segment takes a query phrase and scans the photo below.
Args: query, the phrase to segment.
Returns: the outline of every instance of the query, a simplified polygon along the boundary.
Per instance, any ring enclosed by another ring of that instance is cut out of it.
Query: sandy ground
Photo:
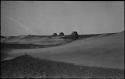
[[[80,65],[87,66],[105,67],[109,68],[113,68],[124,69],[124,32],[120,32],[122,33],[115,34],[108,36],[103,36],[93,37],[83,40],[84,39],[78,40],[68,44],[55,47],[46,48],[30,49],[19,49],[13,50],[9,52],[10,56],[8,59],[11,59],[20,55],[26,54],[26,53],[34,57],[38,57],[39,58],[52,60],[57,61],[68,62]]]

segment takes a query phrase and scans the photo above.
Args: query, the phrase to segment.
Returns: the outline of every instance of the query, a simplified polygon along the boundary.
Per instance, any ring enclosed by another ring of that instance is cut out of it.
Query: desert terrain
[[[60,36],[54,36],[56,37],[50,36],[44,36],[32,35],[12,36],[9,37],[1,36],[1,42],[2,48],[1,52],[2,58],[1,60],[2,78],[11,77],[16,78],[14,77],[33,78],[61,78],[86,78],[84,79],[93,78],[100,78],[123,79],[124,77],[124,32],[119,32],[117,33],[111,33],[97,34],[83,35],[79,35],[79,39],[75,40],[71,39],[70,35]]]

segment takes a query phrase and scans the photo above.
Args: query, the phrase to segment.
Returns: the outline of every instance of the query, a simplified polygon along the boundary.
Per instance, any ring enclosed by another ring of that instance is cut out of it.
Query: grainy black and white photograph
[[[1,78],[47,78],[59,79],[60,78],[72,78],[77,79],[75,78],[86,79],[124,79],[124,1],[1,1]]]

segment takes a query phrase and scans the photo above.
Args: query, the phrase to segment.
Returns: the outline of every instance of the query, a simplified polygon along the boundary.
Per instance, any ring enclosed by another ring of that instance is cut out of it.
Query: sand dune
[[[17,57],[14,59],[7,61],[3,61],[1,64],[1,73],[2,71],[1,76],[3,78],[9,78],[7,77],[12,78],[54,78],[55,79],[60,78],[58,79],[63,78],[68,78],[68,79],[70,78],[91,79],[89,78],[94,79],[103,79],[101,78],[110,79],[124,79],[124,70],[108,68],[104,68],[94,67],[83,66],[75,65],[71,63],[58,62],[49,60],[35,58],[28,55],[23,55],[18,57]]]
[[[67,39],[63,39],[59,37],[54,37],[48,36],[44,37],[46,36],[11,36],[7,38],[2,40],[3,43],[10,43],[23,44],[33,44],[37,45],[35,44],[40,45],[52,45],[65,43],[70,41],[72,40]]]
[[[68,44],[56,47],[45,48],[31,49],[21,49],[13,50],[10,52],[12,56],[16,56],[21,55],[26,53],[32,55],[34,57],[42,58],[52,60],[66,62],[74,63],[79,65],[88,66],[95,66],[100,67],[115,68],[124,69],[124,32],[120,32],[120,33],[109,35],[91,37],[87,39],[84,39],[78,40]]]

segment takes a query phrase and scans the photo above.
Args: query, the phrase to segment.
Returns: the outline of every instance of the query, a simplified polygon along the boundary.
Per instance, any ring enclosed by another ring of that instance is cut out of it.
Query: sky
[[[38,35],[52,35],[53,33],[57,33],[64,32],[64,34],[70,34],[73,32],[71,31],[76,31],[80,34],[91,34],[108,33],[119,32],[124,30],[124,2],[122,1],[1,1],[1,34],[6,36],[17,35],[25,35],[29,34]]]

